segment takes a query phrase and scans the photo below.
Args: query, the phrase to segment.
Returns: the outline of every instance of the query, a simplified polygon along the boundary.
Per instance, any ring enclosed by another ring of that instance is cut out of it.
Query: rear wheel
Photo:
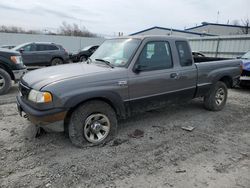
[[[224,82],[218,81],[217,83],[213,85],[209,92],[204,98],[204,105],[206,109],[213,111],[219,111],[223,109],[226,103],[228,93],[227,88],[227,87]]]
[[[80,56],[80,62],[84,62],[88,59],[87,58],[86,56]]]
[[[108,104],[104,102],[100,101],[90,101],[85,103],[80,106],[72,113],[69,124],[68,129],[70,139],[73,144],[78,147],[83,147],[88,143],[92,145],[98,145],[109,141],[115,137],[117,130],[117,121],[116,114],[112,107]]]
[[[8,92],[11,86],[11,78],[9,74],[4,70],[0,68],[0,95],[4,94]]]
[[[54,58],[51,62],[51,65],[54,66],[63,64],[63,63],[62,59],[58,58]]]

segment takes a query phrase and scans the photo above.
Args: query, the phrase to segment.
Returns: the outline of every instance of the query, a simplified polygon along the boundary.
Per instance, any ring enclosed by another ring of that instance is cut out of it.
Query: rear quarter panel
[[[199,63],[196,63],[198,74],[197,86],[198,90],[197,94],[198,96],[202,96],[208,91],[212,84],[216,83],[218,81],[224,77],[229,77],[233,80],[239,79],[241,71],[240,67],[241,61],[242,60],[224,60],[222,61],[215,61]]]

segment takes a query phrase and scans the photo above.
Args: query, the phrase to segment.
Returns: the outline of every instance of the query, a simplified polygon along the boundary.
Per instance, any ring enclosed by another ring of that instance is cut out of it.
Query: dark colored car
[[[86,63],[77,63],[35,70],[28,73],[23,76],[20,82],[19,87],[21,91],[17,97],[17,105],[20,113],[25,112],[29,120],[38,126],[65,131],[69,136],[73,144],[80,147],[84,146],[86,141],[96,145],[110,140],[115,136],[117,128],[117,120],[127,118],[134,114],[162,107],[167,106],[171,103],[182,103],[197,97],[203,97],[205,108],[212,111],[217,111],[222,110],[226,103],[228,91],[227,88],[235,84],[240,76],[240,66],[241,60],[229,60],[215,61],[210,58],[210,61],[197,63],[192,57],[191,51],[187,39],[179,37],[157,36],[135,36],[106,40],[88,60]]]
[[[4,45],[0,46],[0,48],[11,49],[15,47],[15,45]]]
[[[96,50],[99,46],[95,45],[96,46],[88,46],[79,51],[77,54],[72,54],[70,57],[70,59],[74,62],[82,62],[87,60]]]
[[[193,57],[205,57],[205,55],[203,53],[194,51],[192,53]]]
[[[1,50],[0,48],[0,95],[7,93],[11,86],[11,84],[12,80],[16,82],[17,82],[26,71],[26,67],[23,64],[21,54],[18,52],[2,48]]]
[[[16,46],[16,47],[12,49],[21,53],[23,60],[24,64],[28,66],[44,66],[57,65],[67,63],[69,62],[69,55],[67,51],[60,45],[54,43],[44,42],[35,42],[31,43],[27,43]]]

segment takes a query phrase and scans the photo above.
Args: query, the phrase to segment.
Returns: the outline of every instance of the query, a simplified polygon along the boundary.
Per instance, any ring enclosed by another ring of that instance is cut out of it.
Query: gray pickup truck
[[[20,114],[25,111],[27,118],[36,125],[53,128],[61,127],[68,134],[71,141],[74,145],[80,147],[87,143],[96,145],[107,141],[114,137],[117,129],[117,120],[127,118],[139,112],[150,110],[166,106],[172,103],[181,103],[199,97],[204,97],[204,105],[207,110],[218,111],[224,107],[227,99],[227,88],[232,86],[236,83],[240,76],[240,60],[227,60],[196,63],[193,59],[189,44],[186,39],[177,37],[157,36],[138,36],[136,37],[129,37],[106,40],[86,62],[46,68],[32,71],[24,76],[21,80],[19,87],[20,91],[17,97],[17,104]]]

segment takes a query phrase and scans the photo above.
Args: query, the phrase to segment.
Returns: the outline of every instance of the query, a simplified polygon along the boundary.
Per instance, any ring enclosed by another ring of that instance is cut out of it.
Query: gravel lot
[[[48,133],[34,139],[34,127],[28,121],[17,114],[14,98],[17,88],[13,87],[10,94],[0,97],[0,187],[109,187],[226,187],[250,187],[250,98],[250,90],[234,89],[229,91],[228,103],[222,112],[211,112],[203,109],[202,99],[194,100],[187,104],[149,112],[119,123],[120,128],[116,139],[103,146],[93,147],[87,147],[83,149],[75,148],[62,133]],[[137,138],[127,136],[137,129],[144,131],[143,137]],[[190,132],[181,129],[182,126],[192,126],[196,128]]]

